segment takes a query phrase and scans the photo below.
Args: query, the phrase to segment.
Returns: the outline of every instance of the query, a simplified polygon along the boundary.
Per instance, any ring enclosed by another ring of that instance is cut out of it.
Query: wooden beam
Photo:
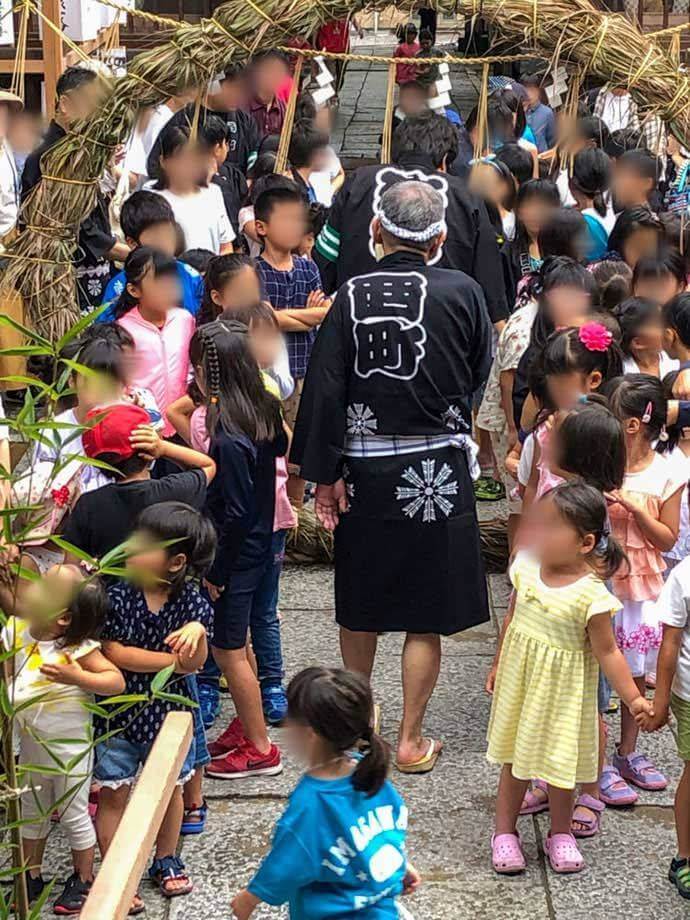
[[[64,68],[63,63],[63,50],[61,36],[43,22],[42,29],[43,58],[45,63],[44,82],[46,114],[52,118],[55,112],[56,90],[57,82]],[[62,29],[60,4],[60,0],[43,0],[42,5],[43,14],[55,24],[58,29]]]
[[[24,68],[25,73],[39,74],[43,74],[44,70],[44,62],[42,58],[40,59],[28,59],[25,61]],[[0,59],[0,74],[13,73],[14,71],[14,61],[9,59]]]
[[[81,913],[81,920],[123,920],[127,915],[167,808],[192,739],[192,715],[188,712],[172,712],[167,715],[133,791],[125,811]]]

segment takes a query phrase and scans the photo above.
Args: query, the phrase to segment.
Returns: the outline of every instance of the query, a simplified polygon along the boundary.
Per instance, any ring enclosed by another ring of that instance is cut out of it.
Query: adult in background
[[[443,241],[433,252],[432,263],[441,267],[464,271],[477,281],[483,290],[492,323],[502,322],[508,315],[502,272],[497,269],[500,259],[496,238],[484,204],[469,193],[463,181],[447,173],[447,168],[457,158],[458,132],[443,116],[427,113],[406,118],[394,132],[392,148],[392,164],[360,167],[348,177],[334,200],[327,222],[317,239],[314,256],[320,270],[325,292],[330,294],[354,276],[376,268],[379,248],[373,231],[384,192],[397,183],[409,180],[419,180],[439,192],[443,206]]]
[[[286,104],[278,95],[279,89],[289,72],[287,59],[282,53],[274,50],[268,50],[257,53],[251,60],[248,71],[249,97],[245,109],[253,120],[257,129],[260,142],[264,137],[280,135],[285,115]]]
[[[355,17],[349,19],[333,20],[324,23],[317,32],[315,43],[317,49],[333,53],[347,53],[350,49],[350,23],[357,30],[360,40],[364,34]],[[336,97],[342,86],[344,78],[347,62],[339,59],[329,58],[326,63],[334,78]]]
[[[658,157],[665,154],[666,134],[662,120],[657,115],[641,115],[637,104],[627,88],[604,85],[593,98],[592,107],[592,114],[601,118],[611,133],[624,129],[640,130],[642,135],[642,145]]]
[[[555,120],[554,112],[547,103],[545,91],[542,84],[542,77],[538,74],[530,74],[523,77],[521,81],[526,93],[525,108],[526,121],[532,132],[539,153],[552,149],[556,143]]]
[[[379,632],[406,632],[402,661],[404,707],[396,763],[402,772],[427,772],[434,766],[442,744],[424,736],[421,725],[441,667],[441,635],[450,635],[488,619],[486,589],[471,477],[476,472],[475,447],[470,440],[471,396],[488,376],[492,329],[481,287],[464,273],[431,266],[445,241],[445,205],[443,194],[424,181],[400,181],[383,193],[371,230],[384,256],[371,273],[352,278],[340,288],[314,344],[297,420],[291,458],[305,478],[316,482],[316,512],[325,527],[335,530],[335,597],[344,666],[371,676]]]
[[[198,123],[203,125],[208,117],[212,115],[221,118],[227,126],[228,148],[226,163],[237,168],[245,174],[256,159],[261,138],[257,127],[250,114],[243,110],[248,101],[248,88],[245,70],[239,65],[228,65],[218,82],[211,85],[214,91],[210,91],[205,98],[205,106],[193,102],[176,112],[169,120],[168,124],[190,128],[196,123],[198,109]],[[153,178],[157,177],[161,148],[159,131],[148,155],[148,175]]]
[[[91,118],[100,106],[103,93],[103,84],[95,70],[74,66],[66,69],[57,81],[55,114],[39,147],[27,157],[22,176],[22,204],[42,178],[42,157],[67,134],[73,124]],[[83,311],[88,311],[101,304],[106,286],[111,274],[111,261],[124,260],[129,253],[129,247],[117,240],[111,229],[108,212],[108,202],[101,190],[97,189],[96,205],[90,215],[80,224],[78,238],[78,260],[75,267],[79,305]]]

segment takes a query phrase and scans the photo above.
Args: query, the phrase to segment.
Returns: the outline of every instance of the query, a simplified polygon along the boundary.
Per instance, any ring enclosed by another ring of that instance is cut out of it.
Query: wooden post
[[[55,112],[56,90],[57,81],[63,70],[63,50],[61,37],[43,22],[42,27],[42,39],[44,66],[44,83],[46,115],[52,119]],[[41,5],[44,15],[52,21],[58,29],[62,29],[60,6],[60,0],[41,0]]]
[[[167,808],[192,739],[192,715],[188,712],[171,712],[166,717],[139,778],[80,916],[82,920],[123,920],[127,915]]]

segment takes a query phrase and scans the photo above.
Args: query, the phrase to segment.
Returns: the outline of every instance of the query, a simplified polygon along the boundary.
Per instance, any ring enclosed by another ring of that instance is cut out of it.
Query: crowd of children
[[[56,811],[72,849],[74,869],[54,907],[58,914],[78,913],[92,885],[95,845],[108,852],[135,781],[170,710],[191,709],[195,733],[156,840],[150,876],[165,898],[187,895],[193,884],[178,852],[179,835],[203,832],[207,813],[202,776],[229,779],[280,773],[283,758],[268,729],[288,718],[288,742],[306,766],[260,870],[233,902],[235,917],[248,918],[259,903],[289,903],[294,918],[323,918],[376,906],[376,917],[394,917],[396,897],[417,887],[420,878],[405,856],[407,809],[386,778],[389,753],[372,727],[373,702],[366,681],[348,672],[311,667],[285,687],[277,597],[286,536],[305,500],[305,482],[288,462],[289,442],[314,341],[331,304],[311,252],[344,174],[329,141],[331,110],[301,96],[289,150],[289,175],[275,175],[276,138],[285,108],[277,87],[289,73],[283,57],[260,54],[245,74],[228,70],[200,114],[184,95],[170,100],[137,129],[138,155],[129,157],[133,190],[118,212],[122,239],[99,252],[124,264],[105,279],[101,313],[60,356],[71,374],[68,394],[30,456],[31,476],[15,485],[17,507],[33,503],[44,486],[45,513],[15,550],[29,579],[2,577],[3,645],[13,651],[18,754],[39,794],[24,802],[27,892],[34,901],[44,889],[41,865],[51,811]],[[489,98],[487,156],[465,156],[476,138],[476,112],[462,125],[453,170],[483,202],[498,239],[509,317],[497,322],[491,375],[475,403],[486,471],[479,495],[507,498],[513,596],[486,689],[493,694],[487,757],[501,766],[491,858],[497,873],[518,873],[527,867],[517,827],[519,816],[549,810],[552,827],[544,845],[554,872],[578,872],[585,862],[576,840],[600,833],[604,808],[635,804],[638,789],[662,790],[668,781],[646,752],[644,733],[659,729],[674,712],[684,770],[676,798],[678,849],[669,872],[682,897],[690,897],[690,511],[690,380],[690,266],[686,230],[688,153],[670,135],[665,151],[647,149],[642,131],[588,113],[568,125],[547,106],[539,79],[532,75]],[[398,49],[399,121],[415,117],[430,104],[428,71],[434,36],[407,26]],[[66,79],[57,127],[88,116],[92,80]],[[621,734],[608,763],[605,725],[613,690],[621,701]],[[220,713],[220,684],[230,691],[236,716],[209,744],[205,736]],[[104,720],[104,697],[131,694],[141,702]],[[69,769],[57,776],[49,768],[54,750]],[[160,694],[155,675],[170,668],[169,690]],[[449,110],[428,117],[459,123]],[[144,910],[138,894],[129,913]]]

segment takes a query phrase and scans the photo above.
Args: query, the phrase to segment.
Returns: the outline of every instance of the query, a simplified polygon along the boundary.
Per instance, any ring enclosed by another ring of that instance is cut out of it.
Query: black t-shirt
[[[207,481],[206,475],[200,468],[169,475],[162,478],[109,484],[81,496],[74,507],[63,534],[65,540],[94,557],[98,558],[125,541],[132,533],[137,516],[146,508],[158,503],[168,501],[184,502],[199,510],[203,508],[206,499]]]

